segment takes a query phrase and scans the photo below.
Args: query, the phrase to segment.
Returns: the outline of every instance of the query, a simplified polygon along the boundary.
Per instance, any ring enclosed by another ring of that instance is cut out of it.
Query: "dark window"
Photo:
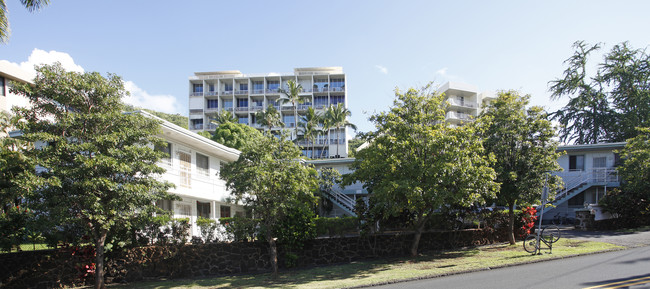
[[[205,175],[209,175],[209,157],[198,153],[196,155],[196,163],[197,171],[201,174]]]
[[[268,81],[268,89],[271,90],[277,90],[280,86],[280,82],[278,81]]]
[[[254,81],[253,84],[253,89],[257,91],[258,90],[263,90],[264,88],[264,86],[263,81]]]
[[[192,119],[191,122],[191,129],[198,130],[204,129],[203,128],[203,119]]]
[[[343,87],[344,85],[344,79],[342,78],[332,78],[330,82],[331,82],[331,87],[336,87],[334,88]]]
[[[239,87],[240,91],[247,91],[248,89],[248,84],[241,83],[240,85],[239,83]]]
[[[216,99],[208,99],[207,102],[207,108],[211,108],[213,109],[218,108],[218,100]]]
[[[568,205],[571,206],[583,206],[584,204],[584,192],[579,193],[579,194],[568,200]]]
[[[572,171],[584,171],[584,155],[571,155],[573,156],[569,156],[569,170]]]
[[[197,201],[197,216],[200,217],[206,218],[210,218],[210,203],[208,202],[203,202]]]
[[[318,107],[323,107],[328,105],[328,101],[327,96],[315,96],[314,99],[314,105]]]
[[[233,89],[233,84],[229,84],[227,83],[225,84],[224,85],[225,91],[232,91]]]
[[[203,84],[193,84],[193,92],[198,93],[202,93],[203,91]]]
[[[5,82],[5,78],[0,76],[0,96],[5,96],[6,94]]]
[[[244,116],[240,116],[239,118],[238,116],[238,123],[243,124],[248,124],[248,117]]]
[[[172,201],[170,200],[159,200],[157,201],[156,202],[156,206],[165,211],[167,211],[171,212],[172,210]]]
[[[248,107],[248,99],[244,98],[237,98],[237,107],[241,107],[245,108]]]
[[[233,106],[233,101],[231,100],[224,100],[223,103],[223,107],[226,108],[232,108]]]
[[[620,153],[615,153],[614,156],[614,167],[618,167],[618,166],[622,165],[622,161],[620,155]]]
[[[154,149],[161,152],[165,153],[165,156],[161,158],[161,161],[166,162],[164,163],[170,164],[171,162],[171,158],[172,144],[168,142],[166,144],[162,145],[156,145]]]
[[[226,218],[231,217],[231,215],[230,206],[220,206],[220,218]]]
[[[336,96],[331,96],[331,105],[337,106],[336,105],[339,103],[344,103],[344,96],[340,95],[334,95]]]

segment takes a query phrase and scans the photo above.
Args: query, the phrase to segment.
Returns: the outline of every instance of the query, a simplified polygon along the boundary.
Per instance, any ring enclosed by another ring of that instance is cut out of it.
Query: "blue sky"
[[[636,48],[645,48],[649,45],[650,1],[321,1],[132,1],[120,0],[88,1],[54,0],[40,12],[30,13],[20,6],[20,0],[7,0],[12,33],[8,44],[0,45],[0,59],[28,67],[40,61],[61,60],[73,68],[121,75],[132,92],[131,102],[162,111],[187,115],[188,93],[188,77],[199,71],[238,70],[247,73],[292,72],[294,67],[342,66],[347,76],[348,106],[353,113],[351,120],[362,132],[374,129],[367,119],[371,113],[388,110],[394,98],[393,89],[420,86],[430,81],[440,84],[450,80],[471,84],[483,91],[514,89],[532,95],[532,103],[551,110],[559,108],[564,101],[549,101],[548,82],[562,75],[564,61],[574,52],[570,45],[578,39],[591,43],[603,42],[606,51],[615,44],[626,41]]]

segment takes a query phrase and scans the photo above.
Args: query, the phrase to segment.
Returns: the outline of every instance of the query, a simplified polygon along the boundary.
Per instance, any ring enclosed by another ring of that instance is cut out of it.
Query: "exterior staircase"
[[[612,168],[597,168],[592,170],[561,173],[556,174],[561,177],[564,184],[563,187],[556,192],[555,200],[551,202],[553,205],[557,206],[566,202],[570,199],[582,192],[594,186],[618,187],[620,186],[620,182],[617,169]],[[548,207],[537,214],[541,214],[553,209],[553,207]]]
[[[324,193],[325,197],[340,207],[344,212],[350,216],[357,216],[354,209],[356,202],[355,200],[347,196],[337,189],[333,189]]]

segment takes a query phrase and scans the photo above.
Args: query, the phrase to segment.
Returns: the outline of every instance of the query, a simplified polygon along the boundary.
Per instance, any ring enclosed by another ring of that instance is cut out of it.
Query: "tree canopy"
[[[6,5],[5,0],[0,0],[0,43],[6,43],[9,37],[10,33],[10,28],[8,16],[9,12]],[[21,0],[22,5],[31,12],[37,11],[44,6],[48,5],[50,1],[48,0]]]
[[[316,170],[301,163],[299,148],[283,136],[279,138],[270,135],[266,135],[260,139],[257,145],[244,148],[238,160],[225,165],[220,174],[225,180],[235,199],[252,209],[256,218],[260,219],[260,230],[265,233],[265,238],[269,245],[271,254],[270,258],[274,273],[277,273],[278,266],[277,259],[276,234],[283,219],[288,215],[298,211],[312,210],[316,203],[316,199],[313,194],[317,186],[317,177]]]
[[[582,41],[578,41],[573,45],[576,50],[573,56],[565,61],[567,67],[562,77],[550,82],[551,99],[557,99],[566,97],[570,100],[565,106],[552,114],[552,118],[561,124],[559,134],[562,141],[568,142],[573,141],[578,144],[596,143],[605,141],[612,142],[624,141],[637,135],[636,127],[650,127],[650,56],[643,50],[631,48],[626,42],[614,46],[609,53],[604,55],[604,62],[598,64],[594,76],[588,77],[588,60],[591,54],[602,48],[600,44],[590,45]]]
[[[241,150],[248,146],[256,144],[264,136],[261,132],[254,128],[244,124],[230,122],[226,122],[217,126],[217,127],[212,135],[212,140],[213,140],[226,146]]]
[[[476,123],[478,133],[483,140],[483,145],[487,153],[491,154],[496,158],[492,165],[496,173],[496,181],[502,184],[496,196],[497,203],[506,205],[510,208],[509,217],[509,238],[511,244],[515,244],[514,235],[514,206],[535,203],[541,199],[541,194],[548,172],[562,170],[557,163],[557,159],[561,154],[555,152],[558,143],[553,140],[555,132],[542,107],[533,107],[526,109],[529,99],[529,95],[521,96],[517,91],[505,91],[499,93],[498,97],[487,106],[481,114]],[[556,179],[551,178],[551,183]]]
[[[157,180],[156,175],[165,172],[157,163],[164,153],[152,149],[151,144],[163,145],[162,140],[155,136],[161,130],[158,122],[139,114],[125,114],[121,99],[125,92],[122,80],[116,75],[101,76],[98,72],[82,73],[64,71],[60,64],[40,66],[36,68],[37,74],[33,85],[16,83],[12,91],[29,99],[32,108],[22,108],[15,110],[25,121],[19,123],[24,139],[31,142],[43,142],[48,144],[27,152],[43,170],[39,170],[36,176],[43,181],[43,185],[36,185],[32,203],[50,219],[62,224],[81,222],[90,236],[96,251],[95,276],[95,288],[104,288],[104,250],[107,234],[117,228],[128,228],[135,217],[153,207],[154,201],[171,197],[166,193],[171,184]]]
[[[355,172],[345,176],[345,184],[360,180],[369,193],[371,209],[376,215],[385,217],[409,215],[409,224],[416,232],[411,249],[411,255],[417,254],[420,237],[426,223],[432,216],[435,211],[445,205],[455,204],[468,206],[493,195],[498,186],[494,181],[495,174],[484,154],[482,145],[472,126],[454,127],[448,126],[445,122],[445,112],[447,105],[442,95],[430,92],[430,84],[419,90],[411,89],[405,92],[395,91],[396,99],[390,111],[373,115],[370,119],[375,125],[376,131],[367,133],[362,137],[371,144],[356,154],[356,159],[351,166]]]

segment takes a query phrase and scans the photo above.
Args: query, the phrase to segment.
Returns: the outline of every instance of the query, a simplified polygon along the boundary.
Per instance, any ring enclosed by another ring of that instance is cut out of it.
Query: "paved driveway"
[[[568,228],[564,228],[562,231],[562,238],[568,238],[592,241],[604,242],[627,247],[630,248],[645,246],[650,246],[650,230],[634,232],[601,231],[579,231]]]

